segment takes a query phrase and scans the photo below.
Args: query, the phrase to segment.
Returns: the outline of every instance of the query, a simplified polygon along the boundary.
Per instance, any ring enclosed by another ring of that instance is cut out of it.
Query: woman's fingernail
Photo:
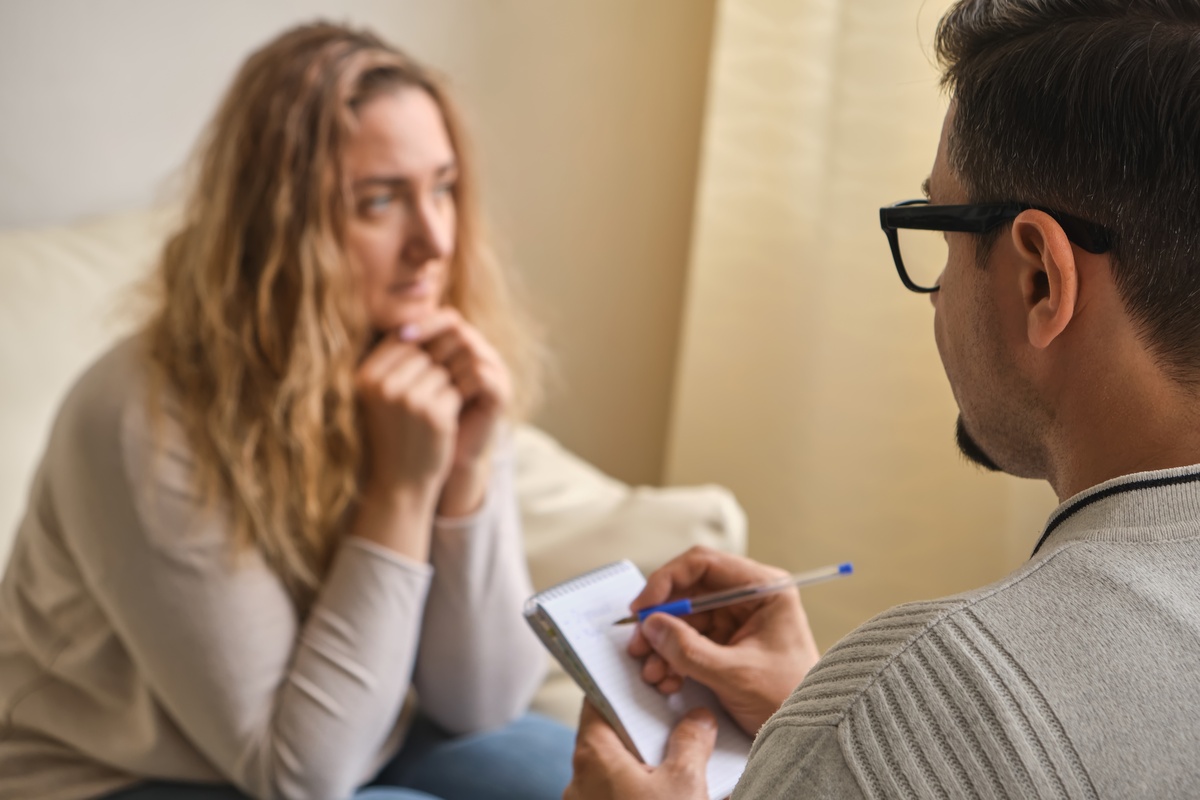
[[[401,327],[398,332],[398,338],[402,341],[410,342],[416,340],[419,335],[420,330],[418,325],[414,323],[410,323]]]

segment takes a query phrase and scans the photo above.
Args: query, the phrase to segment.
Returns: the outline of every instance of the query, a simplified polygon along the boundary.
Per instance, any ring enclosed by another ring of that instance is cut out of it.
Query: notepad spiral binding
[[[529,603],[538,603],[553,600],[599,582],[616,573],[631,569],[641,572],[630,560],[623,560],[596,568],[565,582],[549,588],[531,598]]]

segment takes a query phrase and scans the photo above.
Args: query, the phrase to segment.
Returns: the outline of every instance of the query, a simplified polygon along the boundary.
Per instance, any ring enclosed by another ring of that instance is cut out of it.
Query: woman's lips
[[[429,281],[425,280],[419,280],[392,284],[390,288],[391,294],[399,295],[410,298],[424,298],[431,294],[432,288]]]

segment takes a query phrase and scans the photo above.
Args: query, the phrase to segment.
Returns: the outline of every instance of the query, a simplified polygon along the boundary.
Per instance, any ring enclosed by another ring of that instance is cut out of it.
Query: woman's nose
[[[453,249],[453,224],[431,208],[417,208],[411,218],[405,239],[404,250],[406,260],[417,264],[447,257]]]

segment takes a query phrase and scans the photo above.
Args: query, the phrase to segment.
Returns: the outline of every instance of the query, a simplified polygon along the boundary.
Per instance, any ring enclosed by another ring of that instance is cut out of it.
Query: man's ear
[[[1020,287],[1027,318],[1027,336],[1030,344],[1039,349],[1047,348],[1066,328],[1074,316],[1078,297],[1078,278],[1077,265],[1071,244],[1061,226],[1046,213],[1035,210],[1026,210],[1016,217],[1012,226],[1012,239],[1021,263],[1019,275]]]

